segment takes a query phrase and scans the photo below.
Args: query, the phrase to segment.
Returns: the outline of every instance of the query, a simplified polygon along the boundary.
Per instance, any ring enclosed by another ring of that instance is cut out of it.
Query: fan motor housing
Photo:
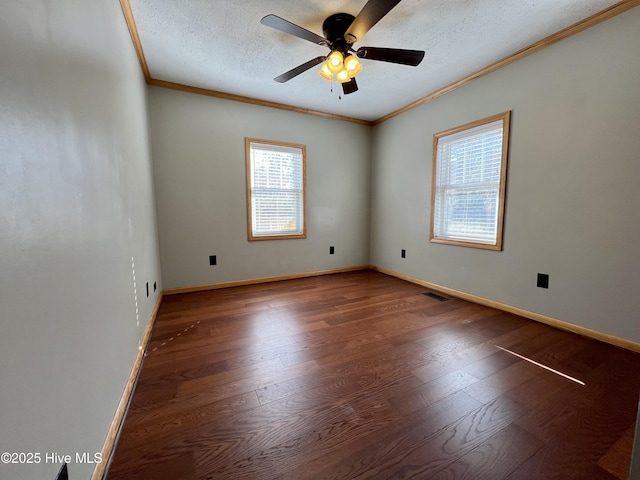
[[[333,45],[337,43],[348,43],[344,38],[345,33],[353,22],[355,18],[353,15],[346,13],[336,13],[326,18],[322,26],[323,32],[326,39]]]

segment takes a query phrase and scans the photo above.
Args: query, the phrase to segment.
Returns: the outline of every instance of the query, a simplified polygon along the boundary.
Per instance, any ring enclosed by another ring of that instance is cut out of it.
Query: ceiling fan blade
[[[319,45],[328,45],[327,40],[323,37],[301,27],[273,14],[269,14],[261,19],[262,24],[295,36]]]
[[[402,0],[369,0],[354,20],[345,34],[345,40],[351,43],[354,43],[363,37],[371,28],[397,5]]]
[[[275,81],[279,83],[284,83],[299,75],[304,72],[313,67],[323,62],[326,58],[326,56],[319,56],[292,69],[274,78]]]
[[[357,91],[358,87],[355,78],[353,78],[349,81],[341,84],[342,86],[343,92],[345,95],[353,93]]]
[[[420,64],[424,57],[425,51],[389,48],[367,47],[360,47],[356,53],[358,57],[368,59],[413,66],[416,66]]]

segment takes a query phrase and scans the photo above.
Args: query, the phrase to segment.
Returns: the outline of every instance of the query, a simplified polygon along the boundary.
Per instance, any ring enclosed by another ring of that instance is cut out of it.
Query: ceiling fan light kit
[[[328,81],[332,81],[335,75],[336,81],[339,83],[344,83],[355,77],[362,69],[362,65],[352,54],[343,59],[343,54],[339,51],[336,50],[331,53],[323,64],[319,72],[320,76]]]
[[[356,17],[346,13],[336,13],[325,19],[322,26],[324,37],[314,33],[275,15],[271,14],[262,18],[261,23],[267,26],[329,48],[330,52],[328,56],[315,58],[278,76],[274,80],[280,83],[284,83],[322,62],[319,74],[324,79],[341,83],[344,94],[349,94],[359,90],[355,78],[363,68],[358,58],[415,66],[419,65],[425,55],[424,51],[389,48],[365,47],[355,50],[351,47],[362,37],[401,0],[369,0]]]

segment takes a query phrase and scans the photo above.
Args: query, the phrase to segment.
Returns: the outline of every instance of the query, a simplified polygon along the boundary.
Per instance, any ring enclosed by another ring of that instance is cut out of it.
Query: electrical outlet
[[[211,255],[209,258],[209,265],[213,266],[216,265],[217,265],[217,260],[216,255]]]
[[[146,282],[146,295],[148,299],[149,296],[149,282]]]
[[[406,251],[407,250],[403,249],[401,251],[401,258],[406,258]]]
[[[538,273],[537,276],[537,287],[548,289],[549,287],[549,275],[547,274]]]
[[[335,252],[335,250],[334,246],[330,246],[329,252],[332,256]]]
[[[154,282],[153,287],[154,292],[156,292],[157,288],[157,282]]]

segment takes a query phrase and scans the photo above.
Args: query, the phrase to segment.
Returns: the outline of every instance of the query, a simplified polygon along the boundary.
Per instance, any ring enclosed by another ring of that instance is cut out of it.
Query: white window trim
[[[291,239],[306,238],[306,145],[284,142],[252,138],[246,137],[245,142],[246,166],[247,219],[248,225],[248,237],[249,241],[260,240]],[[301,153],[302,157],[301,173],[302,177],[302,185],[301,228],[295,232],[289,231],[284,231],[280,233],[273,233],[267,234],[255,232],[253,225],[253,198],[252,179],[253,171],[252,146],[261,145],[269,149],[287,151],[295,150]]]
[[[435,134],[433,142],[432,181],[430,232],[430,242],[435,243],[454,245],[493,250],[502,250],[504,225],[504,216],[506,192],[507,170],[509,143],[510,117],[511,111],[502,113]],[[501,161],[497,215],[496,235],[495,242],[490,243],[479,240],[463,239],[457,239],[452,236],[440,235],[436,234],[436,205],[443,184],[438,177],[438,162],[439,142],[458,137],[464,137],[464,132],[496,122],[502,122],[502,144]]]

